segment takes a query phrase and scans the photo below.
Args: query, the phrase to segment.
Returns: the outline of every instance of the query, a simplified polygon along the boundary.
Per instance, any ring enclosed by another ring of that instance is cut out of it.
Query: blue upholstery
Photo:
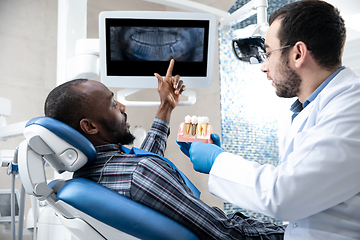
[[[119,230],[141,239],[163,240],[198,240],[197,236],[180,224],[156,211],[130,199],[92,181],[81,178],[69,180],[58,192],[57,198],[98,220]]]
[[[85,166],[90,164],[96,160],[96,151],[94,147],[90,141],[76,130],[64,123],[52,118],[48,117],[38,117],[32,119],[27,123],[25,127],[27,127],[33,124],[36,124],[46,128],[62,139],[69,143],[69,144],[83,152],[87,156],[88,160]]]

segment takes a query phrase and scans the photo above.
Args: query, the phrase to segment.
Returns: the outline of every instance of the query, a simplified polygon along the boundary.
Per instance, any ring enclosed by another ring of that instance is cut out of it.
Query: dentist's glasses
[[[260,52],[258,53],[263,62],[267,60],[272,52],[287,48],[292,46],[294,45],[287,45],[283,47],[282,47],[266,52]]]

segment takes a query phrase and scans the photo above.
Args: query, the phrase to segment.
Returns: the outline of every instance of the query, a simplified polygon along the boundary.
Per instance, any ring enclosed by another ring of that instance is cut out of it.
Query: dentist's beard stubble
[[[285,55],[282,55],[282,60],[279,71],[283,78],[282,82],[277,82],[273,81],[276,91],[277,96],[286,98],[290,98],[295,97],[298,95],[300,87],[301,81],[302,81],[299,75],[289,67],[289,65],[288,60],[285,60]]]

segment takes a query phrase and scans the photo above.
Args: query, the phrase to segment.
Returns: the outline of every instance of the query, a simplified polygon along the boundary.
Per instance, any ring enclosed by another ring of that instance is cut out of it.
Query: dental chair
[[[64,123],[48,117],[39,117],[31,120],[26,124],[24,135],[26,139],[19,145],[18,156],[20,178],[27,193],[36,197],[41,201],[46,200],[62,223],[76,238],[89,240],[106,239],[157,239],[192,240],[198,239],[194,234],[182,225],[160,213],[90,180],[80,178],[67,180],[57,179],[47,185],[45,170],[45,161],[59,173],[66,171],[73,172],[96,161],[96,152],[94,146],[81,134]]]

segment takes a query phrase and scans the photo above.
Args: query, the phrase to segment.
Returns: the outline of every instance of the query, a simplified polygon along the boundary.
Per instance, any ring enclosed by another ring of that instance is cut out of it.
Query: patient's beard
[[[117,143],[123,145],[130,145],[134,142],[135,138],[135,136],[130,133],[128,126],[125,125],[123,128],[124,128],[124,132],[121,132],[120,129],[122,128],[121,124],[117,123],[103,122],[105,123],[103,123],[107,130],[111,135],[111,140],[112,138],[114,142],[112,143]]]
[[[135,140],[135,136],[130,133],[128,129],[124,134],[119,134],[118,139],[118,143],[122,145],[129,145],[133,144],[134,140]]]

